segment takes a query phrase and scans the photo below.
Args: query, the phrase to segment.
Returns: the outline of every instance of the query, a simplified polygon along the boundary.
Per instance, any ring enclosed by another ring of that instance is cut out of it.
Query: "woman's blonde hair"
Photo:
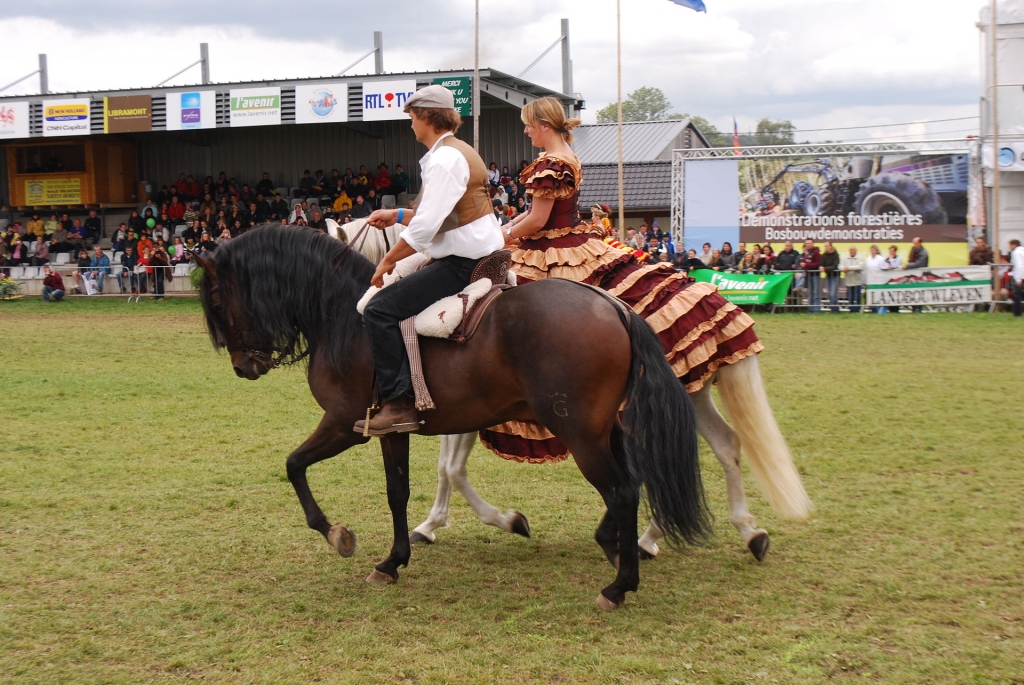
[[[566,118],[564,106],[556,97],[548,96],[529,103],[523,107],[521,117],[524,124],[531,126],[537,126],[542,125],[547,126],[559,133],[567,144],[571,144],[575,140],[571,132],[582,123],[578,118]]]

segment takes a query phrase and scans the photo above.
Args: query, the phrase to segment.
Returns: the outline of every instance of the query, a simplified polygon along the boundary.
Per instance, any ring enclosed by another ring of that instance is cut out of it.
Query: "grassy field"
[[[752,510],[773,536],[767,561],[755,563],[729,524],[721,469],[704,445],[705,481],[717,519],[717,537],[704,547],[665,551],[642,567],[641,588],[618,613],[599,613],[592,600],[614,574],[591,537],[603,507],[571,463],[544,467],[506,463],[479,450],[470,465],[473,482],[489,502],[528,513],[535,537],[528,540],[482,526],[460,498],[453,499],[452,525],[433,547],[417,547],[397,586],[371,586],[362,581],[391,543],[378,444],[372,443],[311,469],[311,484],[331,519],[351,525],[360,538],[356,556],[343,560],[308,528],[284,472],[284,459],[313,429],[320,416],[299,370],[280,370],[255,383],[236,379],[225,356],[211,351],[195,301],[125,303],[75,299],[56,306],[33,301],[0,303],[3,427],[0,445],[0,681],[26,683],[226,682],[231,683],[744,683],[749,682],[1024,683],[1024,546],[1021,399],[1024,382],[1024,324],[990,315],[758,316],[758,329],[769,349],[761,357],[771,399],[818,511],[808,523],[780,522],[748,482]],[[414,437],[412,522],[423,520],[433,500],[437,439]]]

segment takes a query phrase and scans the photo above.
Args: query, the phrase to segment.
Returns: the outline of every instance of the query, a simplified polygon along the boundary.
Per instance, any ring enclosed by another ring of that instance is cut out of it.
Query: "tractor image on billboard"
[[[809,217],[856,214],[861,216],[894,214],[920,215],[923,224],[965,223],[967,207],[966,198],[969,165],[967,155],[917,156],[895,158],[852,158],[844,164],[830,159],[794,160],[780,166],[766,183],[755,185],[759,172],[770,171],[763,168],[755,169],[745,185],[754,188],[744,196],[745,208],[758,214],[781,211]]]

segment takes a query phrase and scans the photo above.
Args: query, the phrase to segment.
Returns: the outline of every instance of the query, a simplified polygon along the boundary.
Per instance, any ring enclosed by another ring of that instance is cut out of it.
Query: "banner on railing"
[[[989,266],[931,268],[908,270],[867,271],[867,306],[957,306],[992,302],[992,276]]]
[[[780,304],[784,302],[793,280],[793,273],[753,274],[724,273],[707,269],[698,269],[689,273],[696,281],[713,283],[727,300],[735,304],[751,305],[756,304]]]

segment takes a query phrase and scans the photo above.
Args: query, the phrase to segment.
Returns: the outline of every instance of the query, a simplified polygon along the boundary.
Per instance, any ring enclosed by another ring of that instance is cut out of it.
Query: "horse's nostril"
[[[238,366],[233,366],[234,370],[237,376],[241,378],[244,377],[244,373],[242,369]]]

